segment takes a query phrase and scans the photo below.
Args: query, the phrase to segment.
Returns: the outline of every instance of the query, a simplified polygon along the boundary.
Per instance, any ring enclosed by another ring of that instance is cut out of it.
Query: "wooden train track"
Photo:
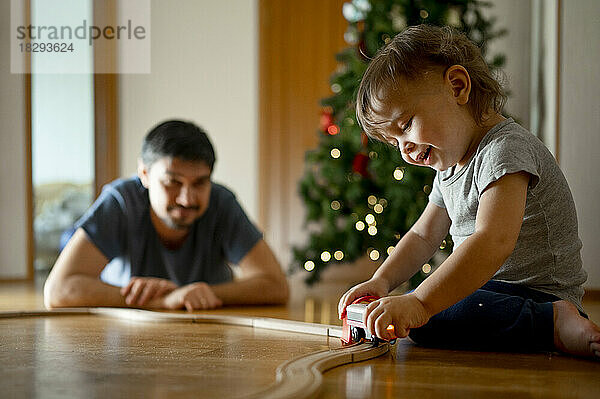
[[[100,316],[130,321],[170,323],[168,322],[186,322],[231,325],[282,331],[311,334],[339,338],[341,334],[341,328],[337,326],[293,321],[271,318],[239,316],[171,313],[123,308],[64,308],[55,310],[25,311],[10,311],[0,312],[0,319],[32,317],[49,317],[87,315]],[[322,373],[330,369],[346,364],[367,360],[387,353],[389,349],[389,344],[385,343],[375,346],[367,342],[345,347],[315,352],[286,361],[277,368],[274,383],[264,390],[247,396],[248,399],[262,398],[275,399],[297,399],[314,397],[319,392],[322,382]]]

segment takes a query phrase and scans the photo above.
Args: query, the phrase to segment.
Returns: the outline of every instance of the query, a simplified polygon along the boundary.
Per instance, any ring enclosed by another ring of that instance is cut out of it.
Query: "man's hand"
[[[365,316],[366,320],[365,324],[370,333],[374,333],[379,338],[389,340],[407,337],[411,329],[420,327],[427,323],[432,316],[426,308],[413,293],[400,296],[393,296],[382,298],[369,304],[367,308]],[[394,329],[388,329],[389,325],[393,325]]]
[[[389,291],[389,286],[386,281],[374,277],[369,280],[355,286],[348,290],[340,299],[338,306],[338,314],[340,319],[345,315],[346,307],[359,297],[369,295],[381,297],[388,295]]]
[[[163,303],[165,308],[170,309],[179,309],[184,308],[190,311],[208,309],[212,309],[223,306],[222,300],[216,296],[211,287],[207,284],[203,282],[197,282],[178,288],[165,297]]]
[[[147,277],[132,277],[127,285],[121,289],[121,295],[124,297],[127,304],[133,306],[144,306],[152,300],[168,294],[175,290],[178,286],[176,284],[169,280],[159,278]]]

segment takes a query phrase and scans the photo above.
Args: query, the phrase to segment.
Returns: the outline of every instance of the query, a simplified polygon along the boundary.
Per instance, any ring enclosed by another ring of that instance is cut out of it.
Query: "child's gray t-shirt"
[[[138,177],[126,179],[118,179],[104,187],[99,197],[92,206],[75,225],[84,229],[88,237],[110,261],[101,274],[101,280],[113,285],[122,286],[127,284],[131,276],[158,277],[168,279],[180,286],[200,281],[215,284],[231,281],[233,277],[229,263],[237,264],[263,236],[248,218],[232,192],[223,186],[212,182],[208,209],[193,224],[187,237],[181,247],[175,250],[167,249],[161,242],[151,221],[148,191],[141,183]]]
[[[582,310],[583,284],[588,276],[582,268],[580,252],[582,245],[579,235],[575,205],[567,182],[555,159],[541,141],[511,119],[507,119],[493,127],[482,140],[475,153],[464,167],[455,172],[453,168],[437,173],[429,199],[433,204],[446,209],[451,221],[450,233],[456,249],[475,231],[475,224],[480,196],[489,185],[507,174],[523,172],[530,174],[524,218],[516,246],[512,253],[492,279],[523,285],[568,300]]]

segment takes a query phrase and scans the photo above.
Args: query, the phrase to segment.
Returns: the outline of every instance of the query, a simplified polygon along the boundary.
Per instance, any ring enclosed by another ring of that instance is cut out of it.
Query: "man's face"
[[[140,162],[138,174],[143,184],[148,190],[151,209],[158,218],[168,227],[172,229],[188,229],[194,221],[204,214],[209,204],[211,185],[210,177],[212,171],[206,163],[201,161],[189,161],[166,157],[156,161],[148,168]]]

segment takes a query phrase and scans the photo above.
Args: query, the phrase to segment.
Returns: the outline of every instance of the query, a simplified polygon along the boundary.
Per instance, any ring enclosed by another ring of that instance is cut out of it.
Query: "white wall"
[[[10,18],[10,1],[0,1],[0,86],[1,90],[0,101],[0,159],[2,163],[0,170],[0,279],[23,278],[27,276],[27,240],[26,177],[25,168],[26,164],[25,145],[26,132],[25,117],[25,82],[24,75],[10,73],[10,52],[9,48]]]
[[[484,15],[497,18],[494,29],[507,29],[507,34],[490,42],[487,55],[502,54],[506,55],[506,63],[503,69],[507,82],[505,88],[511,93],[504,110],[525,127],[529,129],[530,83],[530,72],[531,4],[531,0],[491,0],[492,7],[484,8]]]
[[[120,88],[121,174],[126,175],[134,173],[143,137],[154,124],[167,118],[180,118],[194,121],[208,131],[218,156],[213,180],[226,184],[233,190],[251,218],[256,220],[258,213],[258,115],[258,45],[257,2],[253,0],[210,1],[180,0],[176,2],[153,0],[151,4],[152,58],[151,73],[144,75],[120,75]]]
[[[530,74],[531,78],[530,93],[530,131],[544,142],[552,154],[556,156],[557,144],[556,140],[557,124],[557,105],[558,81],[557,77],[558,65],[558,41],[559,23],[558,19],[559,11],[559,0],[532,0],[531,30],[532,34],[531,43],[531,63]]]
[[[561,50],[562,54],[560,90],[560,137],[559,150],[560,164],[570,184],[577,207],[580,236],[584,245],[582,254],[584,265],[588,272],[587,288],[600,289],[600,201],[600,179],[598,175],[598,158],[597,154],[600,150],[600,76],[599,72],[600,58],[599,46],[600,40],[600,2],[596,0],[563,0]]]

